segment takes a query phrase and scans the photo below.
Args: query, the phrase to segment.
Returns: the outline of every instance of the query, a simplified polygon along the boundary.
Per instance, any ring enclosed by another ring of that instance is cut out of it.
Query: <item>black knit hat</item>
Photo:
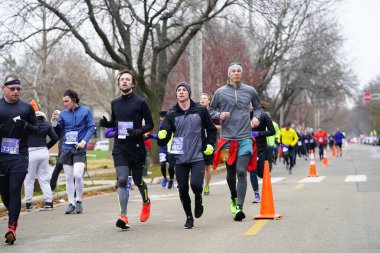
[[[189,99],[191,96],[191,88],[190,84],[183,81],[182,81],[178,83],[177,82],[175,90],[177,91],[179,87],[183,86],[187,90],[189,94]]]

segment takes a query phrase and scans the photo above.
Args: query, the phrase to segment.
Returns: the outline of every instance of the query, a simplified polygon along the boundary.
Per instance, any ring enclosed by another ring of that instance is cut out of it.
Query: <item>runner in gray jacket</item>
[[[229,142],[221,149],[228,149],[231,141],[238,141],[238,157],[233,165],[226,165],[227,169],[227,181],[231,194],[232,203],[231,204],[231,211],[236,221],[240,221],[245,218],[243,208],[247,187],[247,168],[250,158],[253,153],[252,148],[251,129],[259,125],[259,120],[261,113],[261,107],[259,98],[255,89],[247,84],[241,83],[241,79],[243,70],[240,63],[233,62],[229,65],[228,72],[229,79],[225,85],[217,90],[214,95],[210,105],[211,108],[220,112],[220,117],[222,129],[220,134],[221,138]],[[250,108],[253,107],[253,117],[250,121]],[[236,177],[238,178],[237,184]]]

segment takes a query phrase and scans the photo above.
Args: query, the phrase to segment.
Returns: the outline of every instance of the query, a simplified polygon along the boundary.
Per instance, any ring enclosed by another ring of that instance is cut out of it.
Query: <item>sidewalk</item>
[[[84,180],[84,184],[89,185],[98,185],[92,187],[84,188],[84,193],[100,191],[105,191],[110,190],[115,188],[116,179],[114,180]],[[114,171],[109,169],[100,169],[98,170],[88,171],[89,177],[86,172],[85,179],[98,174],[107,174]],[[155,184],[161,184],[162,180],[162,177],[157,177],[153,178],[144,178],[144,180],[148,185]],[[61,199],[66,196],[65,190],[60,192],[53,192],[53,200],[57,200]],[[226,171],[226,167],[223,166],[211,171],[213,175],[222,173]],[[60,174],[58,181],[58,185],[61,185],[65,184],[65,178],[64,174]],[[43,202],[44,200],[43,196],[37,196],[32,199],[32,203],[39,202]],[[5,206],[0,202],[0,210],[5,209]],[[25,206],[25,201],[22,199],[22,206]]]

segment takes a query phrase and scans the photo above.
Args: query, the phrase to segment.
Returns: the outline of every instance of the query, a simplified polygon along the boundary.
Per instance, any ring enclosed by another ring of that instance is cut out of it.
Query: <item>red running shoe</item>
[[[150,212],[151,202],[149,199],[147,203],[143,203],[140,216],[140,221],[143,222],[147,221],[148,220],[150,216]]]

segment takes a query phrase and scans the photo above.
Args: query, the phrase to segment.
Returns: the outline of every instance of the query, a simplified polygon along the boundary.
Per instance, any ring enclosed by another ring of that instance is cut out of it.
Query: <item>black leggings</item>
[[[54,191],[57,185],[58,178],[60,173],[63,169],[63,164],[57,162],[57,163],[53,171],[50,181],[50,186],[52,191]]]
[[[0,165],[0,192],[2,200],[5,206],[8,210],[9,219],[8,223],[16,227],[20,212],[21,206],[21,191],[24,179],[27,173],[28,161],[12,160],[13,161],[2,162]]]
[[[201,201],[202,197],[204,170],[205,164],[203,160],[197,162],[182,164],[175,164],[176,173],[176,177],[179,187],[179,193],[182,204],[187,217],[192,217],[191,204],[191,200],[189,194],[189,175],[191,171],[190,185],[192,190],[195,195],[195,201]]]
[[[171,180],[174,179],[174,175],[175,173],[174,168],[174,164],[170,164],[169,162],[169,169],[168,167],[169,176]],[[160,163],[161,165],[161,172],[164,178],[166,178],[166,161]]]

